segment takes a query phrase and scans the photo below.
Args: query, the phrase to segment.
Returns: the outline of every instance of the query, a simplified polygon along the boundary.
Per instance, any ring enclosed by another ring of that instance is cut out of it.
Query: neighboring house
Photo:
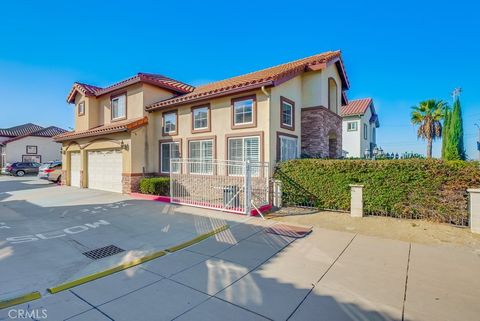
[[[63,143],[64,184],[126,193],[136,190],[140,179],[145,175],[168,175],[170,171],[170,159],[182,157],[203,160],[215,159],[224,160],[250,160],[270,163],[299,157],[301,153],[314,156],[335,158],[341,156],[342,148],[340,106],[345,103],[344,92],[349,86],[340,51],[320,54],[255,72],[196,87],[159,75],[140,73],[133,77],[105,88],[78,83],[74,84],[66,100],[75,106],[75,130],[55,137],[56,141]]]
[[[380,125],[378,115],[375,110],[372,98],[364,98],[366,99],[350,100],[347,105],[341,107],[341,115],[343,119],[342,132],[342,143],[345,157],[352,158],[356,158],[371,157],[374,149],[376,146],[376,130]]]
[[[52,137],[66,132],[66,130],[53,126],[45,128],[34,124],[29,123],[9,128],[0,129],[0,168],[5,167],[6,163],[23,162],[43,162],[57,160],[61,160],[61,145],[53,140]]]

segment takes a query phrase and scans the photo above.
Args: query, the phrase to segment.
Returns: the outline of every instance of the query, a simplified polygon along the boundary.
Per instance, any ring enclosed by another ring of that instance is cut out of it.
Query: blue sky
[[[73,82],[78,81],[104,86],[128,77],[139,71],[159,73],[193,84],[198,84],[226,78],[328,50],[341,49],[352,86],[348,94],[350,98],[373,97],[380,116],[381,126],[378,132],[378,143],[385,151],[396,152],[411,151],[425,153],[425,143],[416,139],[416,130],[409,123],[410,107],[422,100],[432,98],[451,100],[450,93],[456,87],[461,86],[467,154],[476,158],[476,122],[480,123],[480,96],[478,76],[480,72],[480,20],[477,16],[480,6],[472,1],[457,0],[453,3],[440,4],[436,1],[298,1],[293,2],[273,1],[236,2],[225,1],[169,2],[164,6],[160,1],[84,1],[79,2],[63,1],[11,1],[2,3],[0,10],[0,127],[8,127],[24,122],[33,122],[43,125],[55,125],[66,128],[73,126],[73,113],[65,98]],[[439,142],[434,147],[434,155],[439,155]]]

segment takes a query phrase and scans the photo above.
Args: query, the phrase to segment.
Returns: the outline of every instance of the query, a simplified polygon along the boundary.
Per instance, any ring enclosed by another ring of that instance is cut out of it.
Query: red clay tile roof
[[[342,106],[341,109],[341,116],[345,116],[364,115],[367,110],[372,103],[374,101],[370,98],[363,98],[365,99],[350,100],[348,104],[346,106]]]
[[[114,133],[130,131],[137,128],[148,124],[148,117],[143,117],[130,120],[120,121],[113,123],[101,126],[96,127],[89,130],[80,131],[76,131],[66,132],[62,134],[53,137],[55,141],[63,141],[81,138],[88,137],[97,136]]]
[[[30,123],[26,123],[28,124],[25,124],[8,128],[0,129],[0,136],[7,137],[14,137],[26,135],[33,132],[43,129],[43,127],[35,124]]]
[[[74,102],[75,96],[78,91],[87,96],[100,96],[137,83],[146,83],[172,91],[178,94],[183,94],[188,93],[194,90],[193,86],[184,83],[161,75],[145,73],[139,73],[132,77],[114,84],[105,88],[98,87],[77,82],[73,85],[71,90],[67,97],[67,102],[70,103]]]
[[[237,92],[244,91],[265,86],[276,86],[294,77],[307,70],[319,70],[325,68],[328,64],[337,63],[342,79],[344,88],[348,89],[349,86],[348,79],[344,70],[340,51],[330,51],[287,63],[231,78],[197,87],[191,92],[172,98],[157,102],[146,107],[147,112],[164,107],[183,104],[199,100],[221,96]]]
[[[58,127],[52,126],[44,128],[39,126],[37,126],[41,128],[40,129],[36,131],[15,137],[12,138],[1,143],[0,142],[1,145],[5,145],[14,141],[22,139],[22,138],[34,136],[37,137],[43,137],[48,138],[65,132],[67,131],[63,129]]]

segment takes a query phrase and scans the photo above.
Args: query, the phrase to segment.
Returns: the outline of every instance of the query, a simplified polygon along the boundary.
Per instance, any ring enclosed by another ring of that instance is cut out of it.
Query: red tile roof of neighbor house
[[[193,91],[146,106],[146,111],[152,111],[164,107],[189,103],[190,102],[222,96],[238,92],[259,88],[263,86],[276,86],[308,70],[320,70],[335,62],[339,68],[339,72],[342,79],[343,88],[348,89],[349,85],[348,79],[345,72],[340,51],[330,51],[297,60],[261,70],[227,79],[196,87]]]
[[[110,86],[103,88],[91,85],[75,82],[67,98],[67,103],[73,103],[77,92],[80,92],[86,96],[95,96],[97,97],[137,83],[146,83],[169,90],[177,94],[184,94],[193,91],[194,87],[179,81],[166,77],[162,75],[145,73],[139,73],[132,77],[114,84]]]
[[[372,98],[363,98],[365,99],[350,100],[348,104],[346,106],[342,106],[341,109],[341,116],[348,116],[361,115],[365,114],[365,113],[372,103],[373,102]]]
[[[67,132],[53,137],[55,141],[62,141],[75,139],[79,138],[96,136],[114,133],[131,131],[132,130],[148,124],[148,118],[146,117],[136,118],[136,119],[120,121],[109,124],[96,127],[88,130],[80,131],[73,131]]]
[[[28,132],[22,135],[19,135],[3,142],[1,143],[0,144],[3,145],[7,144],[20,139],[27,137],[43,137],[47,138],[67,132],[67,131],[61,128],[54,126],[52,126],[44,128],[40,126],[36,125],[33,125],[36,127],[41,129],[32,132]]]

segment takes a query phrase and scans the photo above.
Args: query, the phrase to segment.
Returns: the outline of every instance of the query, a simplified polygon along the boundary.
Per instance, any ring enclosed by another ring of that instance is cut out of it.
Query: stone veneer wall
[[[122,176],[122,193],[127,194],[134,192],[139,192],[139,185],[142,178],[150,176],[142,173],[123,173]]]
[[[341,157],[342,153],[342,118],[321,105],[316,107],[309,107],[301,109],[301,153],[309,156],[325,158],[329,157],[329,133],[335,133],[337,141],[336,152],[336,158]]]

